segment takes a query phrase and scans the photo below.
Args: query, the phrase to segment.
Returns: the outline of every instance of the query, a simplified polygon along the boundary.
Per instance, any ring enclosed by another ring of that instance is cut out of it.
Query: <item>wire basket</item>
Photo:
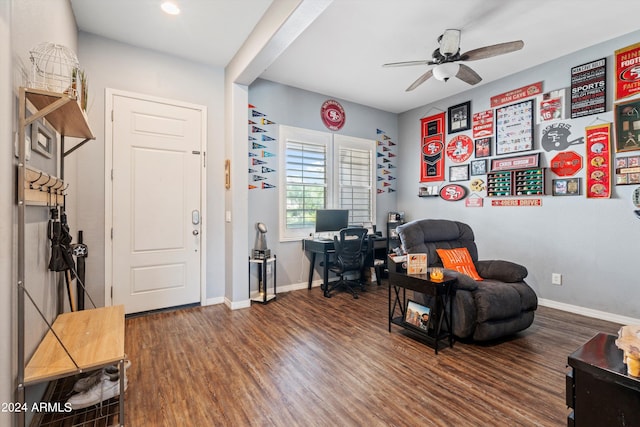
[[[30,86],[39,89],[43,89],[54,92],[62,93],[66,93],[77,98],[77,76],[79,64],[76,54],[71,49],[59,44],[45,42],[38,45],[30,51],[30,58],[32,62],[32,72]]]

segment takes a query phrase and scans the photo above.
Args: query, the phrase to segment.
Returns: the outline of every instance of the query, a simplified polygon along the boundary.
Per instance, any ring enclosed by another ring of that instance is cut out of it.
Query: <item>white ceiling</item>
[[[520,39],[526,43],[521,51],[468,63],[483,79],[483,84],[593,45],[639,29],[636,17],[640,16],[640,2],[623,0],[455,0],[334,0],[320,16],[261,75],[265,79],[396,113],[407,111],[469,89],[469,85],[454,78],[445,83],[432,79],[411,92],[405,92],[406,88],[430,66],[382,68],[383,63],[410,60],[429,59],[443,30],[449,28],[462,29],[461,52],[488,45]],[[272,0],[181,0],[182,14],[174,17],[164,15],[159,8],[160,0],[71,0],[79,29],[109,38],[223,68],[243,43]]]

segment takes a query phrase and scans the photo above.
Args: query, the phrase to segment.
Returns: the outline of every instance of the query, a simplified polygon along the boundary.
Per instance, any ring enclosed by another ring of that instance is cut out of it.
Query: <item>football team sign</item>
[[[640,93],[640,43],[638,43],[615,51],[616,85],[616,99],[622,99]]]
[[[340,103],[334,100],[327,100],[322,104],[321,111],[321,117],[323,122],[327,128],[333,131],[336,131],[340,129],[344,126],[346,117],[345,116],[345,112],[343,108]]]

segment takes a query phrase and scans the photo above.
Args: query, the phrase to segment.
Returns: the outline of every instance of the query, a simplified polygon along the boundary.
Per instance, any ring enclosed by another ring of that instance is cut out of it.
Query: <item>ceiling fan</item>
[[[522,49],[525,43],[521,40],[508,42],[482,47],[460,54],[460,40],[461,30],[453,29],[447,29],[438,39],[439,47],[432,53],[432,59],[426,60],[408,61],[383,64],[383,67],[392,67],[422,65],[437,65],[423,74],[405,90],[410,92],[432,77],[445,82],[454,76],[471,85],[479,83],[482,79],[475,71],[466,65],[458,62],[480,60],[516,51]]]

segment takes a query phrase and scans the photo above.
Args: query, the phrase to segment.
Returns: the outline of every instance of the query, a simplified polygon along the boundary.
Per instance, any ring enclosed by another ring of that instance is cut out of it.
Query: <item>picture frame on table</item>
[[[552,179],[552,196],[579,196],[581,193],[581,178],[565,178],[561,179]]]
[[[534,100],[530,99],[524,101],[496,108],[496,147],[495,154],[498,155],[532,150],[534,146],[534,139],[533,135],[534,125]]]
[[[485,175],[488,173],[487,168],[487,162],[486,158],[481,160],[474,160],[470,162],[470,175],[472,176]]]
[[[640,149],[640,99],[636,99],[631,101],[616,103],[614,107],[615,138],[616,152],[635,151]]]
[[[469,167],[468,163],[463,165],[455,165],[449,167],[449,182],[465,181],[469,180]]]
[[[471,100],[463,103],[448,108],[448,133],[450,134],[467,130],[471,129],[471,112],[470,108]]]
[[[431,311],[430,307],[424,306],[412,300],[408,300],[405,311],[405,315],[403,321],[405,325],[424,331],[428,331],[431,315]]]
[[[33,122],[31,126],[31,147],[32,151],[36,152],[48,158],[52,158],[54,153],[55,147],[56,135],[54,130],[45,124],[42,119]]]

